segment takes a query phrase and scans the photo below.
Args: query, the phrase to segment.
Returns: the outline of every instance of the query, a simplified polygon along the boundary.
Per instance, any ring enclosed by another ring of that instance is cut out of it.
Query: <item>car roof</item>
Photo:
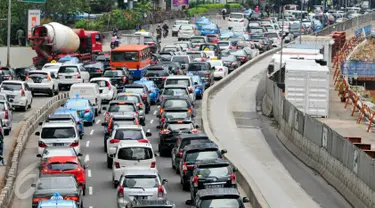
[[[117,130],[126,129],[130,129],[143,130],[142,126],[136,125],[121,125],[121,124],[117,126],[116,129]]]
[[[178,137],[181,139],[181,140],[195,138],[202,137],[200,138],[204,137],[208,139],[209,139],[207,135],[204,133],[197,133],[195,134],[183,134]]]
[[[177,79],[186,78],[190,78],[190,76],[186,75],[175,75],[171,76],[168,76],[167,79]]]
[[[43,123],[42,129],[44,127],[49,127],[47,128],[54,127],[76,127],[76,124],[71,122],[57,122],[59,123],[55,122],[47,122]]]
[[[219,148],[215,143],[211,142],[210,143],[206,143],[192,144],[188,145],[184,148],[186,151],[195,150],[214,148],[218,149]]]
[[[223,195],[231,195],[240,196],[240,195],[239,191],[235,188],[212,188],[208,189],[202,189],[197,192],[197,196],[200,197],[212,196]]]
[[[129,168],[123,171],[123,175],[153,175],[158,175],[158,170],[156,169],[149,168],[145,168],[139,167],[141,168],[135,167],[133,168]]]
[[[121,92],[120,94],[119,92],[117,96],[121,96],[119,95],[124,96],[134,96],[141,97],[141,95],[137,93],[133,93]]]
[[[135,113],[133,112],[116,112],[110,116],[115,119],[117,118],[118,119],[123,118],[123,119],[125,118],[129,118],[130,120],[130,118],[134,120],[136,117],[135,118]]]
[[[144,85],[142,84],[127,84],[126,83],[125,88],[128,87],[133,88],[131,87],[136,87],[141,88],[142,87],[143,89]]]
[[[136,101],[130,100],[123,101],[119,100],[114,100],[110,101],[108,105],[113,104],[126,104],[130,103],[135,105],[136,103]]]
[[[99,81],[97,80],[101,81],[100,80],[110,81],[110,78],[106,77],[98,77],[90,79],[90,83],[92,81]]]
[[[48,71],[36,70],[32,70],[27,73],[37,73],[41,74],[42,73],[47,74],[50,72]]]
[[[5,80],[7,81],[3,81],[2,84],[7,83],[12,83],[21,84],[26,83],[24,81],[12,80]]]
[[[230,165],[230,164],[227,160],[219,159],[215,159],[211,160],[206,160],[198,161],[196,164],[199,169],[199,166],[202,166],[214,164],[219,165],[219,164],[222,165]]]
[[[141,206],[139,207],[146,206],[147,206],[147,208],[153,207],[153,206],[157,207],[164,206],[173,207],[176,205],[172,202],[164,199],[161,200],[159,199],[157,200],[135,200],[131,202],[131,205],[134,207]]]
[[[182,85],[167,85],[163,88],[188,88],[186,86]]]
[[[55,206],[59,208],[61,207],[62,208],[66,207],[67,208],[71,208],[76,207],[75,201],[71,200],[57,200],[51,199],[53,200],[43,200],[39,202],[39,206],[42,208],[46,206],[47,207],[51,207]]]

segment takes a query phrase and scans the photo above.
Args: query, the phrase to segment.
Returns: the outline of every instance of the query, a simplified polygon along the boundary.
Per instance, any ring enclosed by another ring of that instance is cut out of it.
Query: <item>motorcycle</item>
[[[163,36],[165,39],[168,35],[168,30],[163,30]]]
[[[110,43],[110,48],[113,49],[115,48],[115,43],[113,42]]]

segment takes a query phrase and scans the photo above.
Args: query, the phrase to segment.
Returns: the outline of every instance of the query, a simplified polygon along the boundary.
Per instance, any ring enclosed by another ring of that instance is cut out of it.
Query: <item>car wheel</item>
[[[176,174],[180,174],[180,171],[178,166],[176,166],[176,172],[175,170]]]
[[[113,158],[110,158],[107,154],[107,168],[110,169],[112,168],[113,162]]]
[[[49,97],[53,97],[54,95],[54,90],[52,88],[51,91],[47,94],[49,94]]]
[[[188,191],[189,189],[189,184],[185,183],[182,179],[183,182],[182,187],[183,191]]]
[[[107,152],[107,144],[105,139],[104,144],[104,152]]]
[[[9,135],[10,131],[9,129],[4,129],[4,135]]]
[[[83,196],[87,195],[86,194],[86,184],[83,188]]]
[[[32,105],[32,100],[33,102],[32,98],[31,101],[29,105],[28,106],[30,109]]]
[[[97,109],[95,109],[95,116],[98,116],[99,114]]]
[[[161,157],[165,157],[166,155],[165,151],[162,149],[160,143],[158,146],[159,152]]]
[[[93,126],[93,123],[95,122],[91,121],[89,122],[87,122],[88,127],[89,126]]]

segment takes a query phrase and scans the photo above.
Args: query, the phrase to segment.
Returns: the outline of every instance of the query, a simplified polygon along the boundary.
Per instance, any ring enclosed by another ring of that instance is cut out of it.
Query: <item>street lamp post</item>
[[[7,40],[7,62],[6,66],[9,67],[10,67],[10,45],[11,29],[11,0],[9,0],[8,7],[8,23]]]

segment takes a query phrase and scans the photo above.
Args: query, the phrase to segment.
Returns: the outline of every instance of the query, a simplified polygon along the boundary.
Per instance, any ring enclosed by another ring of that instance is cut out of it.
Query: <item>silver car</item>
[[[161,180],[157,169],[137,169],[127,169],[120,177],[119,181],[114,184],[117,189],[117,203],[119,208],[125,208],[128,203],[136,199],[146,200],[150,200],[165,199],[167,193],[165,186],[167,183],[166,179]]]
[[[10,103],[4,100],[0,100],[0,117],[2,121],[2,127],[4,131],[4,135],[8,135],[12,128],[12,117],[13,119],[12,110]]]
[[[5,93],[0,93],[0,100],[3,101],[7,101],[7,97]]]
[[[123,101],[133,101],[135,102],[137,107],[137,111],[139,115],[140,123],[141,125],[145,125],[146,116],[145,113],[145,105],[140,94],[136,93],[119,93],[117,96],[116,100]]]
[[[178,37],[178,41],[183,40],[189,40],[191,37],[199,35],[199,33],[195,25],[181,25],[177,35]]]

